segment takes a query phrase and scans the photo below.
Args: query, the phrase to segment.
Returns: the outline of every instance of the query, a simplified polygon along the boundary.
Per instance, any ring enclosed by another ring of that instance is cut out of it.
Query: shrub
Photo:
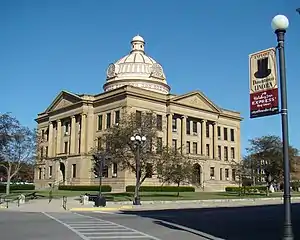
[[[99,191],[99,186],[97,185],[62,185],[58,187],[58,190],[73,191]],[[110,192],[112,191],[112,187],[109,185],[102,185],[101,189],[103,193],[104,192]]]
[[[140,188],[140,192],[195,192],[195,188],[194,187],[186,186],[179,186],[181,187],[173,186],[141,186]],[[127,186],[126,187],[126,192],[134,192],[135,190],[135,186],[131,185]]]
[[[33,184],[10,184],[10,191],[14,191],[29,190],[35,190],[35,185]],[[0,184],[0,192],[2,193],[6,192],[6,184]]]
[[[226,187],[225,190],[227,192],[235,192],[239,193],[237,192],[249,193],[266,192],[267,188],[266,186],[245,186],[243,187]]]
[[[295,182],[291,182],[291,186],[293,190],[294,191],[298,191],[298,188],[300,188],[300,182],[298,181],[293,181]]]

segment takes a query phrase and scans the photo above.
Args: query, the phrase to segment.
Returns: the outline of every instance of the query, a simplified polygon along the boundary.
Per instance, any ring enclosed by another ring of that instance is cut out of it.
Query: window
[[[210,137],[209,124],[210,123],[206,122],[206,137],[209,138]]]
[[[41,139],[44,140],[45,140],[45,131],[43,129],[41,132]]]
[[[197,133],[198,132],[197,129],[197,122],[193,121],[193,133]]]
[[[156,152],[159,153],[163,152],[162,151],[162,139],[163,138],[159,137],[157,139],[157,148]]]
[[[108,166],[106,165],[103,166],[102,177],[107,178],[108,178]]]
[[[120,120],[120,111],[118,110],[119,111],[115,111],[115,124],[119,124]]]
[[[70,123],[69,122],[65,122],[65,135],[68,135],[69,133]]]
[[[177,150],[177,141],[178,140],[174,139],[172,141],[172,146],[173,150]]]
[[[102,147],[102,139],[103,138],[99,137],[97,139],[97,147],[99,151]]]
[[[190,152],[190,143],[188,140],[186,143],[186,153],[189,154]]]
[[[40,154],[42,160],[44,156],[44,147],[41,147],[40,150]]]
[[[136,125],[137,127],[141,127],[142,121],[142,112],[140,111],[136,111]]]
[[[217,130],[218,139],[221,140],[221,127],[219,126],[218,125]]]
[[[161,132],[162,128],[162,115],[157,115],[157,120],[156,118],[157,122],[157,130],[160,130]]]
[[[103,115],[98,115],[98,131],[101,131],[103,127]]]
[[[234,160],[235,158],[235,151],[234,147],[231,147],[231,159]]]
[[[106,127],[108,130],[111,126],[111,113],[107,113],[106,116]]]
[[[45,156],[47,159],[48,155],[48,146],[46,146],[45,149]]]
[[[236,179],[236,170],[234,169],[232,169],[232,180],[235,181]]]
[[[227,128],[222,129],[224,130],[224,140],[228,140],[228,133]]]
[[[118,169],[117,163],[112,163],[112,177],[115,178],[117,177],[117,173]]]
[[[220,168],[220,180],[223,180],[223,170],[224,169]]]
[[[42,168],[39,168],[38,171],[38,179],[42,179]]]
[[[68,142],[64,142],[64,152],[65,154],[68,153]]]
[[[198,154],[197,147],[197,142],[193,142],[193,154]]]
[[[222,156],[221,151],[221,146],[219,144],[218,149],[218,157],[220,160]]]
[[[187,118],[186,125],[186,134],[190,134],[190,122]]]
[[[214,178],[215,174],[215,168],[214,167],[210,167],[210,177],[213,178]]]
[[[148,178],[152,178],[153,174],[153,168],[152,164],[148,163],[146,165],[146,177]]]
[[[229,177],[229,169],[225,169],[225,175],[227,181]]]
[[[235,129],[230,129],[230,137],[232,142],[234,142],[235,141],[234,130]]]
[[[172,131],[175,132],[177,131],[177,119],[173,118],[172,121]]]
[[[76,178],[76,174],[77,172],[76,168],[76,164],[72,164],[72,178]]]
[[[49,166],[49,178],[51,178],[53,174],[53,167],[51,166]]]
[[[224,148],[224,160],[227,161],[228,161],[228,148],[226,145]]]
[[[206,156],[210,156],[210,148],[209,144],[206,144]]]

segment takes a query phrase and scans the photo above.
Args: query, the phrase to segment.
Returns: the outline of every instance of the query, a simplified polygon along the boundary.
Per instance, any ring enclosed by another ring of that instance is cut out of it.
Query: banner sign
[[[278,86],[277,79],[276,49],[275,48],[271,48],[258,52],[249,55],[250,81],[250,118],[254,118],[278,114],[279,112]]]

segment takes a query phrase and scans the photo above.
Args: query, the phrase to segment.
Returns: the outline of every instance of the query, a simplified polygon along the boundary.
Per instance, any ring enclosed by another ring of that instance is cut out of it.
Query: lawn
[[[141,200],[146,201],[157,201],[192,200],[197,200],[220,199],[228,199],[251,198],[260,198],[267,196],[264,194],[250,194],[239,196],[239,193],[225,192],[182,192],[178,198],[177,193],[171,192],[140,192]],[[104,193],[108,201],[132,201],[133,197],[133,193]],[[57,190],[53,192],[53,198],[62,198],[63,196],[70,197],[76,197],[84,194],[87,192],[76,191],[69,191]],[[15,191],[8,196],[12,199],[16,197],[20,194],[28,194],[34,192],[34,191]],[[48,191],[36,191],[38,194],[42,195],[46,198],[50,197]],[[271,197],[282,197],[282,193],[274,193],[269,195]],[[294,192],[291,196],[300,196],[300,192]],[[88,192],[90,194],[96,194],[99,192]]]

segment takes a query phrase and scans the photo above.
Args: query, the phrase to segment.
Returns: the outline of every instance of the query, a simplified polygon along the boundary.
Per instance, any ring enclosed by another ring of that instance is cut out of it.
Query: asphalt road
[[[264,240],[268,239],[277,240],[281,239],[283,227],[283,205],[267,205],[263,206],[240,207],[220,208],[208,208],[167,210],[145,211],[128,211],[118,215],[95,213],[84,213],[87,215],[98,217],[142,231],[146,232],[151,235],[163,240],[202,239],[250,240]],[[295,240],[300,239],[300,204],[293,204],[292,208],[294,237]],[[211,235],[205,238],[205,233]],[[175,227],[173,224],[180,225]]]

